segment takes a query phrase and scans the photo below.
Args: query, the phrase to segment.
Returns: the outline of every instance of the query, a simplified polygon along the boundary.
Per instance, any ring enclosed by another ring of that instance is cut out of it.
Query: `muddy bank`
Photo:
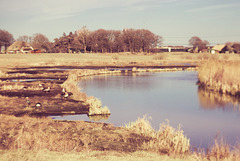
[[[26,68],[24,69],[12,69],[8,70],[1,74],[0,81],[0,99],[1,97],[0,106],[0,113],[14,115],[18,116],[26,114],[30,115],[39,116],[59,115],[72,114],[89,114],[89,106],[82,100],[74,100],[71,91],[63,91],[61,84],[67,80],[68,76],[68,71],[62,70],[41,70],[30,68]]]
[[[0,100],[1,98],[0,104],[1,108],[0,109],[0,113],[14,115],[19,116],[24,114],[35,115],[45,115],[47,116],[52,115],[75,114],[88,114],[89,107],[85,105],[83,101],[77,101],[71,98],[71,94],[68,98],[64,97],[64,94],[60,85],[54,82],[43,82],[39,81],[35,82],[8,82],[2,81],[0,84]]]

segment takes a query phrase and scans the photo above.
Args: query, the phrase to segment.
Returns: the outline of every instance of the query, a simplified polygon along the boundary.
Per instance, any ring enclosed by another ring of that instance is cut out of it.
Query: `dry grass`
[[[226,141],[223,136],[219,135],[217,135],[215,139],[214,144],[211,148],[207,153],[207,158],[210,160],[214,160],[218,161],[223,160],[232,160],[236,161],[240,159],[240,149],[239,144],[236,144],[235,149],[231,151],[230,148],[230,147],[226,142]]]
[[[161,124],[159,131],[155,131],[151,126],[148,118],[145,117],[140,119],[133,123],[129,123],[126,128],[114,127],[111,125],[96,123],[88,123],[81,121],[70,122],[66,121],[54,121],[49,118],[33,118],[26,116],[17,118],[17,117],[5,115],[0,115],[1,122],[0,123],[0,160],[45,160],[140,160],[138,159],[147,160],[238,160],[240,157],[240,146],[236,145],[234,150],[231,152],[229,146],[221,139],[215,142],[215,145],[211,147],[207,155],[192,153],[189,149],[189,140],[183,134],[181,129],[175,129],[170,126],[168,122]],[[132,148],[134,148],[133,144],[138,147],[131,153]],[[101,149],[106,146],[106,151]],[[120,151],[115,149],[123,148]],[[113,151],[108,149],[113,147]],[[126,147],[130,151],[125,151]]]
[[[112,54],[112,59],[115,60],[119,60],[119,55],[118,54],[114,54],[113,56]]]
[[[154,61],[155,60],[163,60],[167,59],[168,56],[167,53],[159,53],[153,56]]]
[[[178,129],[174,129],[174,128],[170,126],[168,120],[167,122],[160,125],[160,127],[159,131],[155,131],[152,127],[149,121],[150,118],[148,118],[145,116],[142,118],[137,118],[139,119],[135,122],[130,123],[126,125],[127,128],[132,130],[137,133],[141,133],[142,134],[154,138],[147,142],[143,145],[143,149],[148,149],[146,150],[165,154],[177,155],[181,155],[189,153],[190,144],[190,140],[185,136],[184,137],[183,132],[180,127]]]
[[[57,53],[25,54],[0,54],[0,68],[28,67],[29,66],[105,66],[110,65],[123,66],[132,65],[132,61],[137,65],[144,65],[148,66],[155,65],[159,65],[160,62],[165,64],[174,63],[201,63],[204,58],[205,61],[205,57],[211,57],[211,54],[206,53],[200,54],[192,54],[185,52],[178,53],[173,52],[169,53],[151,54],[145,55],[140,53],[136,54],[122,53],[106,53],[102,54],[98,53],[74,54],[64,53]],[[228,60],[240,60],[239,55],[235,54],[228,54]],[[224,55],[214,54],[218,57],[223,60]]]
[[[27,161],[31,160],[38,161],[80,161],[78,160],[85,161],[134,161],[138,160],[139,161],[154,161],[158,160],[167,161],[194,161],[198,160],[198,157],[194,155],[183,157],[185,158],[176,158],[169,156],[164,155],[164,156],[155,153],[140,151],[132,153],[110,152],[105,152],[95,151],[83,152],[73,153],[75,152],[68,153],[56,152],[44,150],[36,151],[28,151],[24,150],[12,151],[1,151],[0,149],[0,153],[1,157],[0,160],[3,161],[11,161],[15,160],[22,161]]]
[[[110,111],[107,106],[102,107],[102,103],[99,99],[92,97],[88,97],[86,101],[86,103],[89,105],[90,109],[89,107],[89,111],[88,115],[90,116],[97,115],[110,115]]]
[[[224,93],[228,93],[232,95],[239,95],[240,89],[240,80],[239,82],[240,74],[240,65],[239,61],[232,62],[232,61],[207,61],[201,65],[198,71],[198,75],[200,83],[207,87],[207,88]]]
[[[102,104],[100,100],[96,98],[87,96],[85,93],[81,92],[81,91],[77,84],[79,79],[79,77],[87,76],[91,75],[95,75],[103,72],[104,73],[102,70],[73,70],[69,72],[68,78],[62,85],[62,86],[67,92],[71,92],[73,94],[72,97],[72,98],[76,100],[83,101],[88,107],[89,105],[89,111],[88,115],[90,116],[95,115],[109,115],[110,113],[110,111],[106,106],[102,108]]]
[[[11,84],[8,85],[4,84],[4,85],[0,87],[1,90],[19,90],[23,89],[24,86],[22,85],[17,84],[19,83],[15,83],[13,84],[9,85]]]
[[[134,62],[138,65],[158,65],[160,60],[163,59],[167,61],[166,63],[171,62],[189,62],[200,61],[193,56],[193,60],[189,60],[182,57],[182,55],[171,54],[169,53],[163,53],[164,56],[161,56],[159,61],[159,56],[156,56],[157,59],[154,60],[152,55],[136,54],[135,55],[127,53],[114,53],[98,54],[94,53],[80,54],[55,53],[48,54],[40,53],[42,54],[0,54],[0,68],[4,68],[9,67],[7,68],[34,66],[104,66],[111,65],[123,66],[132,65],[132,62]],[[167,54],[167,60],[165,59]]]

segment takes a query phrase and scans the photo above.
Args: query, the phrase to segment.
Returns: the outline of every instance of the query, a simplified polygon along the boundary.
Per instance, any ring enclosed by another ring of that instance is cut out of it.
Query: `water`
[[[238,101],[234,100],[230,97],[217,95],[205,91],[199,90],[196,84],[197,80],[197,72],[188,72],[184,71],[182,72],[149,73],[133,74],[124,74],[113,76],[94,76],[86,79],[82,79],[79,84],[83,92],[101,99],[103,106],[108,106],[111,112],[109,119],[101,122],[111,123],[117,126],[123,126],[127,123],[137,120],[137,118],[146,115],[152,118],[151,122],[153,127],[158,130],[160,123],[164,122],[167,118],[170,122],[170,125],[177,128],[180,123],[185,135],[189,138],[192,146],[197,147],[206,148],[213,144],[215,136],[220,133],[226,138],[227,143],[234,145],[239,138],[240,134],[240,129],[239,125],[240,121],[240,111]],[[84,120],[89,121],[89,118],[85,115],[76,115],[74,116],[54,117],[57,119]]]

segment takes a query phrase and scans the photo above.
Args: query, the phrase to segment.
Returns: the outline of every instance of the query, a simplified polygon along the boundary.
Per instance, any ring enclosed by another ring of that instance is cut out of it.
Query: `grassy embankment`
[[[229,147],[222,139],[220,142],[216,141],[207,154],[201,153],[194,153],[190,151],[190,147],[189,140],[183,134],[183,132],[180,128],[176,129],[172,128],[167,122],[160,125],[160,129],[156,131],[152,128],[149,121],[146,117],[139,119],[135,122],[127,124],[125,127],[115,127],[109,124],[95,123],[87,123],[83,121],[55,121],[49,118],[32,118],[27,116],[21,117],[17,117],[6,115],[0,115],[0,153],[1,155],[0,160],[17,160],[21,161],[26,160],[79,160],[110,160],[114,159],[119,160],[134,160],[138,159],[147,160],[154,160],[158,159],[163,160],[236,160],[240,158],[240,146],[236,146],[234,150],[230,151]]]
[[[12,154],[16,153],[16,151],[20,151],[19,156],[20,155],[24,155],[21,151],[25,151],[30,154],[39,151],[45,150],[49,153],[55,152],[68,153],[72,152],[73,154],[77,152],[100,151],[115,151],[121,153],[141,151],[155,152],[161,154],[167,154],[173,156],[189,157],[190,151],[190,147],[189,140],[183,135],[183,131],[180,129],[175,129],[167,124],[162,124],[159,131],[155,131],[151,126],[147,118],[139,119],[135,122],[130,124],[125,127],[115,127],[109,124],[93,123],[88,123],[81,121],[77,121],[73,122],[69,121],[55,121],[49,118],[33,118],[26,116],[17,118],[17,117],[5,115],[0,115],[1,122],[0,123],[0,148],[2,149],[1,153],[5,154],[13,152]]]
[[[198,69],[198,74],[200,86],[201,87],[212,90],[213,91],[222,93],[226,94],[230,94],[230,95],[239,97],[240,95],[240,61],[230,61],[216,60],[212,60],[210,59],[201,64],[199,70]]]

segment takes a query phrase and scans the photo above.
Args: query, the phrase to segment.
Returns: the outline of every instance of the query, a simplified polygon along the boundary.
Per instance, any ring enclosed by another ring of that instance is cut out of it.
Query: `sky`
[[[179,45],[188,46],[190,37],[197,36],[204,40],[209,41],[210,45],[222,44],[228,42],[240,42],[240,0],[0,0],[0,28],[8,31],[13,34],[16,40],[19,36],[26,35],[31,36],[35,33],[41,33],[48,37],[50,41],[54,41],[54,38],[59,38],[64,33],[74,32],[79,29],[85,26],[91,31],[99,29],[118,30],[122,30],[127,28],[140,29],[147,29],[157,35],[163,36],[163,45]]]

